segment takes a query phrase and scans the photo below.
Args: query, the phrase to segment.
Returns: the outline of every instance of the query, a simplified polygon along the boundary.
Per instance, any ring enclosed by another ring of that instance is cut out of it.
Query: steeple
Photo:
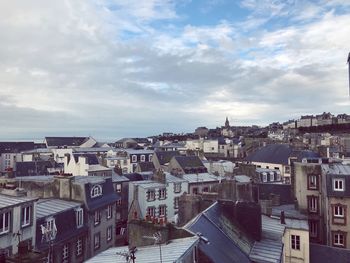
[[[228,117],[226,117],[225,126],[227,128],[231,127],[230,126],[229,122]]]

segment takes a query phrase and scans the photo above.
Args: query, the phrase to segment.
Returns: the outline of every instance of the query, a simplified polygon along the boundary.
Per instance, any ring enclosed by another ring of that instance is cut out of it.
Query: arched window
[[[96,185],[92,187],[91,192],[91,197],[94,198],[102,195],[102,187],[100,185]]]

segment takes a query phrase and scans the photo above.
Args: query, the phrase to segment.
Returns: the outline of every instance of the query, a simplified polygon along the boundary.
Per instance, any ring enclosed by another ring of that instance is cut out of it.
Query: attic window
[[[333,190],[336,191],[344,191],[345,189],[344,182],[345,184],[344,179],[336,178],[338,179],[333,179]]]
[[[91,192],[91,197],[94,198],[102,195],[102,187],[100,185],[96,185],[92,187]]]

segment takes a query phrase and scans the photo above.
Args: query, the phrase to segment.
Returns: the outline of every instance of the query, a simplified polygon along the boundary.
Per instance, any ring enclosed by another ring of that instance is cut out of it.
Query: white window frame
[[[130,160],[134,163],[137,162],[137,155],[132,155],[132,159]]]
[[[345,210],[343,206],[339,205],[334,205],[333,213],[334,217],[340,218],[344,218],[345,216]]]
[[[112,226],[108,226],[110,227],[107,227],[107,242],[112,240]]]
[[[155,199],[155,195],[156,197],[155,192],[155,190],[154,189],[150,189],[147,191],[147,195],[146,200],[149,201],[154,201]]]
[[[310,233],[310,237],[317,237],[318,235],[318,225],[316,221],[310,221],[309,224]]]
[[[148,157],[148,161],[151,162],[152,162],[152,159],[153,155],[151,153]]]
[[[68,263],[69,261],[69,246],[70,245],[66,244],[63,246],[62,253],[62,263]]]
[[[101,238],[100,233],[96,233],[94,236],[94,249],[96,250],[100,248],[100,244]]]
[[[116,220],[121,220],[121,212],[116,212]]]
[[[174,197],[174,209],[178,209],[179,207],[179,197]]]
[[[83,240],[81,237],[77,239],[76,246],[76,255],[78,256],[82,255],[83,249]]]
[[[75,210],[76,216],[76,224],[77,228],[79,228],[83,226],[84,222],[84,212],[83,208],[78,208]]]
[[[268,181],[267,172],[263,172],[262,174],[263,176],[263,180],[261,181],[266,182]]]
[[[107,219],[113,218],[112,217],[113,208],[112,205],[108,205],[107,208]]]
[[[167,193],[166,188],[160,188],[158,191],[159,195],[158,199],[161,200],[166,199],[167,195]]]
[[[345,191],[345,180],[342,178],[334,178],[333,181],[333,190],[336,191]],[[341,184],[341,185],[339,184],[340,182]]]
[[[146,160],[146,156],[145,155],[141,155],[140,158],[140,162],[145,162]]]
[[[147,207],[146,212],[148,216],[155,217],[156,212],[155,211],[155,207],[153,206],[149,206],[151,207]]]
[[[300,250],[300,236],[298,235],[291,235],[291,248],[294,250]]]
[[[117,184],[116,187],[116,191],[117,193],[121,193],[122,191],[122,184]]]
[[[0,217],[2,217],[2,225],[0,227],[0,235],[3,234],[10,232],[11,218],[11,213],[10,211],[6,211],[6,212],[0,214]]]
[[[101,222],[101,212],[98,210],[97,209],[94,213],[94,224],[95,226],[100,224]]]
[[[94,198],[102,195],[102,189],[101,185],[94,185],[91,190],[91,197]]]
[[[345,235],[341,233],[334,233],[334,242],[333,244],[337,246],[344,246],[345,244]],[[341,238],[343,242],[340,242]]]
[[[167,206],[165,205],[160,205],[158,209],[159,218],[160,217],[166,217],[167,213]]]
[[[181,191],[181,183],[174,183],[174,193],[180,193]]]
[[[318,176],[313,174],[311,175],[309,175],[308,178],[309,179],[308,183],[309,189],[317,189],[317,178]]]
[[[21,211],[22,215],[21,226],[24,227],[29,226],[31,223],[31,206],[25,206],[23,207],[22,207]]]
[[[312,212],[317,212],[318,210],[318,198],[314,196],[310,196],[309,199],[309,211]]]

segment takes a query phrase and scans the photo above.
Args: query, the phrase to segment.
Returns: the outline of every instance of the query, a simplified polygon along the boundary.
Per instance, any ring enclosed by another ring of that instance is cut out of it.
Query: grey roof
[[[128,182],[129,180],[128,178],[122,175],[120,175],[116,174],[113,170],[112,175],[112,181],[113,183],[118,182]]]
[[[190,237],[188,238],[184,238],[171,240],[169,243],[161,245],[162,253],[162,263],[172,263],[177,262],[194,246],[198,243],[198,237]],[[128,252],[128,246],[122,247],[114,247],[109,249],[86,261],[88,263],[126,263],[125,257],[116,255],[116,253]],[[160,262],[159,245],[152,245],[154,246],[137,247],[135,255],[137,263],[153,263]]]
[[[175,159],[179,164],[182,168],[182,169],[195,168],[201,167],[205,168],[205,167],[203,163],[198,156],[174,156]]]
[[[327,196],[334,197],[350,197],[350,166],[348,165],[339,164],[335,163],[333,164],[325,164],[321,165],[322,169],[326,174],[326,180]],[[334,178],[344,179],[345,183],[345,187],[344,191],[334,191],[333,188],[333,179],[336,179]]]
[[[218,209],[219,204],[216,202],[206,210],[201,213],[186,225],[183,227],[194,233],[200,232],[203,236],[209,240],[209,244],[204,244],[200,243],[200,248],[204,254],[208,257],[215,263],[241,263],[250,262],[248,257],[240,248],[221,228],[218,224],[219,217],[218,213],[219,213]]]
[[[54,179],[54,175],[40,175],[38,176],[31,176],[15,177],[16,181],[36,181],[49,182],[53,180]]]
[[[286,226],[280,223],[280,221],[281,220],[268,217],[269,216],[262,215],[262,237],[265,239],[273,240],[282,242],[282,237]]]
[[[159,151],[155,152],[155,156],[156,155],[158,160],[161,166],[162,165],[163,165],[170,162],[171,158],[175,156],[179,156],[181,154],[177,151]]]
[[[293,219],[286,218],[285,220],[286,224],[287,227],[291,229],[295,229],[309,231],[309,226],[307,220]]]
[[[185,174],[181,175],[181,177],[190,183],[196,183],[213,182],[218,182],[225,178],[218,176],[217,176],[207,173],[201,173],[197,174]]]
[[[98,165],[99,163],[97,156],[95,154],[79,153],[73,153],[73,156],[75,160],[75,162],[78,162],[79,158],[80,157],[84,157],[86,158],[89,165]]]
[[[237,175],[235,176],[234,177],[234,178],[237,182],[242,183],[249,183],[253,180],[251,178],[245,175]]]
[[[155,152],[152,150],[136,149],[125,149],[124,151],[128,153],[129,155],[136,154],[152,154]]]
[[[34,146],[34,142],[0,142],[0,154],[3,153],[19,153],[23,151],[33,150],[35,148]]]
[[[31,202],[37,200],[37,198],[23,197],[18,197],[1,194],[0,195],[0,209],[8,207],[17,206],[24,203],[29,202]]]
[[[297,210],[296,209],[294,204],[285,204],[287,205],[274,206],[272,209],[272,215],[278,217],[280,217],[281,213],[281,211],[284,211],[285,215],[286,218],[295,219],[306,219],[308,218],[306,215],[302,214]]]
[[[75,182],[79,184],[87,184],[85,183],[95,184],[104,183],[106,179],[111,177],[95,176],[74,176],[73,178],[74,182]]]
[[[277,263],[281,262],[281,259],[283,247],[282,242],[277,242],[272,240],[264,239],[256,243],[255,241],[255,243],[249,255],[249,257],[253,262],[260,263]]]
[[[301,161],[303,158],[318,157],[320,156],[318,154],[311,151],[303,150],[305,151],[294,151],[289,145],[285,144],[271,144],[257,150],[257,151],[253,153],[246,158],[246,161],[267,163],[278,164],[288,165],[288,158],[293,156],[297,158],[298,161]]]
[[[48,146],[79,146],[81,145],[89,139],[89,137],[45,137],[46,142]]]
[[[141,172],[148,171],[153,171],[155,168],[153,162],[140,162],[142,163],[138,163],[138,165],[140,168]]]
[[[124,176],[128,179],[130,180],[128,181],[140,181],[144,180],[143,176],[141,174],[137,173],[130,173],[126,174],[123,174],[123,176]]]
[[[73,151],[77,153],[81,153],[92,152],[96,153],[99,152],[107,152],[113,148],[111,147],[75,147],[77,148],[73,148]]]
[[[346,263],[350,262],[350,249],[337,248],[323,245],[315,244],[310,243],[310,262],[313,263],[331,263],[342,262]]]
[[[81,204],[77,202],[67,201],[60,199],[40,199],[37,204],[37,218],[41,218],[56,214],[72,209],[77,208],[82,206]]]

